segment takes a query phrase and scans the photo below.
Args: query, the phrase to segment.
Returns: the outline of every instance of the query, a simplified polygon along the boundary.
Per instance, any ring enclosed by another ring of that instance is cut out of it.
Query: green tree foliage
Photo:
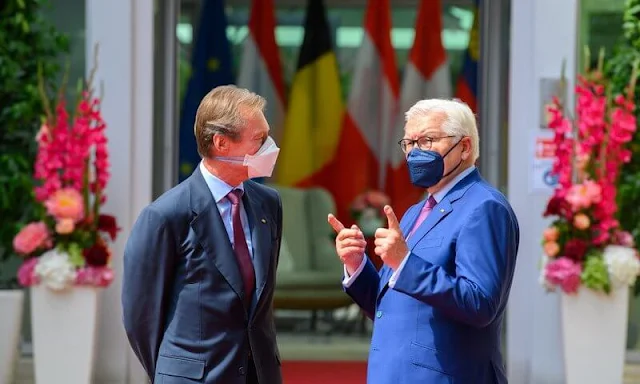
[[[33,183],[32,178],[36,147],[35,136],[40,126],[44,112],[38,88],[38,70],[40,66],[44,79],[50,83],[45,85],[50,89],[60,73],[59,55],[68,51],[68,39],[56,31],[50,22],[43,17],[41,12],[45,4],[43,0],[0,0],[0,266],[0,289],[14,287],[16,283],[14,268],[8,268],[8,261],[16,260],[15,265],[19,261],[13,253],[12,241],[19,228],[34,217]]]

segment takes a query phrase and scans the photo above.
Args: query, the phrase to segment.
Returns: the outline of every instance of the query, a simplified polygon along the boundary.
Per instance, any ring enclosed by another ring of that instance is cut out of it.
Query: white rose
[[[636,255],[636,251],[632,248],[616,245],[610,245],[605,248],[603,257],[608,269],[612,286],[616,288],[624,286],[632,286],[635,282],[637,277],[640,273],[640,261]]]
[[[42,283],[49,288],[56,291],[63,290],[74,283],[76,276],[76,271],[74,267],[70,262],[68,254],[60,252],[54,249],[43,254],[40,258],[34,270],[35,273],[39,276]]]

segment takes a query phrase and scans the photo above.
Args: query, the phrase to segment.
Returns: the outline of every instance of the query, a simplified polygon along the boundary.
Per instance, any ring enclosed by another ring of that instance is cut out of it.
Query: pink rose
[[[557,242],[553,241],[549,241],[544,244],[544,251],[546,255],[553,258],[554,257],[559,253],[560,249],[560,248]]]
[[[48,214],[52,216],[57,220],[66,219],[71,219],[75,222],[82,220],[84,215],[84,204],[82,195],[76,190],[72,188],[64,188],[58,190],[51,195],[48,200],[44,203],[47,209]]]
[[[39,278],[34,272],[35,267],[38,262],[38,258],[29,258],[23,262],[18,271],[18,281],[22,286],[27,287],[35,285],[39,283]]]
[[[544,230],[543,235],[545,241],[548,242],[552,241],[554,242],[558,239],[559,235],[559,231],[557,227],[553,226]]]
[[[574,226],[578,229],[583,230],[588,229],[591,223],[590,220],[588,216],[582,213],[578,213],[580,214],[575,215],[573,221]]]
[[[577,293],[579,287],[581,282],[581,265],[566,257],[561,257],[546,264],[545,269],[545,277],[547,281],[554,285],[560,286],[563,291],[568,294]]]
[[[15,251],[19,254],[28,255],[40,248],[48,248],[52,246],[49,230],[44,222],[34,222],[25,226],[13,239],[13,246]]]

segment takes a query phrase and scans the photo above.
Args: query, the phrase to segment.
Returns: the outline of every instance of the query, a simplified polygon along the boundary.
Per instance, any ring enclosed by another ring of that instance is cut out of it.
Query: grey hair
[[[242,131],[246,126],[246,117],[264,111],[267,101],[261,96],[246,89],[239,88],[234,85],[225,85],[214,88],[203,98],[197,110],[194,125],[194,132],[200,157],[211,157],[210,150],[215,134],[222,134],[234,141],[239,140]]]
[[[480,157],[479,148],[479,137],[475,115],[469,106],[465,103],[456,99],[451,100],[447,99],[426,99],[419,101],[410,108],[405,114],[405,121],[417,119],[424,119],[429,115],[435,113],[444,113],[446,118],[441,127],[444,132],[448,135],[459,137],[467,136],[471,139],[473,161],[475,162]]]

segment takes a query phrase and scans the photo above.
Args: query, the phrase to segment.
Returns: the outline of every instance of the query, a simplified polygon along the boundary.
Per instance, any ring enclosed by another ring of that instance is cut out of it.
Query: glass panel
[[[361,43],[363,34],[362,24],[364,16],[364,7],[337,8],[328,8],[330,22],[335,32],[335,46],[346,94],[349,87],[354,58]],[[281,51],[285,80],[289,84],[295,72],[298,52],[304,35],[303,25],[306,8],[302,7],[276,7],[277,24],[276,31],[276,39]],[[469,33],[473,19],[473,12],[470,7],[444,6],[443,13],[444,29],[442,33],[443,43],[447,52],[451,71],[452,85],[457,77],[462,65],[464,53],[468,43]],[[180,100],[183,99],[190,72],[190,55],[199,17],[199,2],[182,2],[176,34],[179,44],[179,78]],[[400,73],[405,66],[414,37],[414,28],[416,13],[415,7],[394,7],[392,11],[393,24],[392,35],[392,43],[396,49],[397,63]],[[248,33],[247,22],[250,8],[246,6],[231,6],[227,8],[228,25],[227,34],[232,46],[236,69],[241,59],[242,45]]]
[[[351,6],[347,7],[328,7],[328,18],[334,32],[334,46],[341,73],[344,97],[348,96],[355,57],[362,42],[363,32],[364,6]],[[300,6],[276,7],[276,15],[277,25],[275,33],[280,52],[286,85],[289,86],[293,78],[297,64],[299,48],[303,41],[306,0],[299,0]],[[444,5],[443,10],[443,18],[444,28],[442,32],[443,43],[447,52],[451,73],[452,90],[461,70],[474,16],[470,1],[468,6]],[[180,4],[180,11],[175,33],[178,41],[178,72],[179,100],[178,105],[182,105],[190,73],[191,52],[198,27],[200,1],[182,0]],[[408,55],[414,40],[414,25],[417,12],[415,5],[392,8],[392,43],[396,51],[396,57],[400,78],[408,59]],[[226,6],[228,22],[227,34],[232,46],[236,74],[241,59],[242,45],[248,34],[247,23],[250,9],[247,5],[239,6]],[[327,312],[325,317],[320,313],[312,313],[310,332],[315,330],[315,320],[321,321],[325,320],[330,324],[338,318],[358,319],[358,312],[350,309],[340,314]],[[308,320],[308,313],[285,311],[278,311],[278,322],[287,328],[299,326],[298,320]],[[355,334],[367,335],[368,322],[363,318],[348,325],[335,324],[333,329],[349,327]],[[349,343],[366,355],[369,343],[368,338],[348,338]],[[318,324],[317,330],[324,333],[323,324]],[[282,342],[282,333],[278,339]]]

